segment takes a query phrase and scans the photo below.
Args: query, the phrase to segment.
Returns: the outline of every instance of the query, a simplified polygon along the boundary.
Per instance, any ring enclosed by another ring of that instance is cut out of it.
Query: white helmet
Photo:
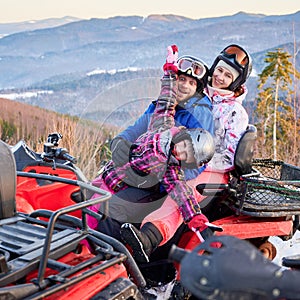
[[[173,143],[175,144],[183,140],[191,140],[194,152],[195,163],[190,163],[182,162],[182,166],[189,168],[197,168],[210,161],[214,155],[215,149],[215,145],[213,137],[207,130],[200,128],[196,128],[192,129],[185,129],[181,130],[178,134],[173,137]]]
[[[191,138],[194,151],[194,155],[196,160],[197,166],[198,167],[210,161],[212,158],[214,154],[215,150],[215,145],[214,140],[212,136],[208,131],[201,128],[196,128],[198,129],[187,129],[187,133],[189,134]]]

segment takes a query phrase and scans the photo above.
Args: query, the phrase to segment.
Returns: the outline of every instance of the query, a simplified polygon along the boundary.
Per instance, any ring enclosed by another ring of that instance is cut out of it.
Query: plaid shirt
[[[181,129],[175,126],[174,120],[176,101],[176,86],[174,86],[175,80],[163,79],[161,92],[147,132],[139,137],[132,149],[129,162],[121,167],[115,168],[112,161],[107,164],[105,169],[103,178],[107,186],[114,192],[127,188],[126,179],[128,175],[127,168],[131,168],[141,175],[142,182],[139,187],[145,186],[149,178],[155,177],[157,181],[161,182],[167,192],[176,202],[185,222],[187,222],[194,216],[201,213],[200,207],[193,195],[192,189],[187,184],[184,178],[184,173],[180,167],[180,163],[172,154],[172,147],[171,143],[172,139]]]

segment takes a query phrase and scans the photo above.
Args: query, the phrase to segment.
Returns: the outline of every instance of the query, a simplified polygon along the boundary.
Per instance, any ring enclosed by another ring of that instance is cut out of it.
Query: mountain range
[[[69,17],[31,22],[0,24],[0,91],[0,96],[14,99],[60,112],[76,115],[93,116],[97,115],[102,122],[117,106],[119,111],[125,103],[134,103],[142,98],[147,102],[151,98],[156,97],[159,85],[159,78],[166,54],[166,47],[171,44],[178,44],[180,54],[191,54],[199,57],[209,65],[222,48],[231,43],[237,43],[247,48],[253,58],[253,72],[249,84],[252,88],[247,101],[252,101],[255,97],[256,75],[260,73],[265,65],[264,59],[266,52],[281,47],[293,54],[294,44],[299,50],[300,42],[300,11],[293,14],[276,16],[270,16],[240,12],[234,15],[214,18],[194,19],[173,15],[151,15],[146,18],[134,16],[84,20]],[[298,54],[296,64],[299,70],[300,59]],[[139,100],[139,108],[144,107]]]

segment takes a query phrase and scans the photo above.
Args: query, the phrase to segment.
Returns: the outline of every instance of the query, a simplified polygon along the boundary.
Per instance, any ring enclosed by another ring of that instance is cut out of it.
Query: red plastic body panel
[[[122,264],[116,264],[101,272],[96,274],[73,285],[65,289],[43,298],[49,300],[57,300],[74,299],[87,300],[104,289],[107,286],[116,279],[121,277],[128,278],[128,275],[125,266]],[[81,262],[91,259],[94,255],[90,253],[87,247],[83,246],[81,254],[70,253],[59,259],[59,261],[74,266]],[[37,272],[35,272],[26,277],[26,281],[29,282],[33,278],[37,277]],[[45,277],[55,274],[53,270],[46,269]],[[86,269],[81,272],[73,275],[74,276],[80,276]]]
[[[290,235],[293,229],[293,220],[287,220],[283,217],[284,218],[258,218],[242,215],[238,216],[231,216],[212,222],[214,224],[222,227],[224,232],[216,232],[216,235],[231,235],[243,239],[247,239],[263,237],[276,236],[286,236]],[[186,245],[182,245],[186,250],[190,250],[195,248],[199,243],[199,238],[194,234],[192,233],[184,238],[186,239],[181,241],[182,243],[186,243]]]
[[[244,239],[273,236],[286,236],[290,235],[293,229],[293,220],[286,220],[286,217],[280,218],[258,218],[242,215],[240,216],[232,216],[213,222],[215,225],[219,225],[223,227],[224,232],[218,232],[217,235],[232,235],[239,238]]]
[[[61,208],[75,204],[75,203],[71,198],[72,193],[80,191],[79,187],[68,184],[43,180],[38,180],[34,178],[19,177],[18,175],[17,180],[16,205],[18,212],[30,213],[34,210],[41,209],[46,209],[55,211]],[[63,178],[77,180],[75,173],[67,169],[58,168],[54,170],[50,167],[44,166],[28,166],[23,171],[62,177]],[[81,211],[76,211],[71,214],[77,217],[81,217]]]

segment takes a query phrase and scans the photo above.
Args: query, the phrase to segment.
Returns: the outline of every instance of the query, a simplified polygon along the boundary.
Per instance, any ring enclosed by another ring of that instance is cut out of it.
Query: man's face
[[[192,78],[192,77],[181,74],[178,78],[178,86],[177,101],[179,102],[183,102],[192,97],[196,92],[197,87],[197,83],[196,79]]]

